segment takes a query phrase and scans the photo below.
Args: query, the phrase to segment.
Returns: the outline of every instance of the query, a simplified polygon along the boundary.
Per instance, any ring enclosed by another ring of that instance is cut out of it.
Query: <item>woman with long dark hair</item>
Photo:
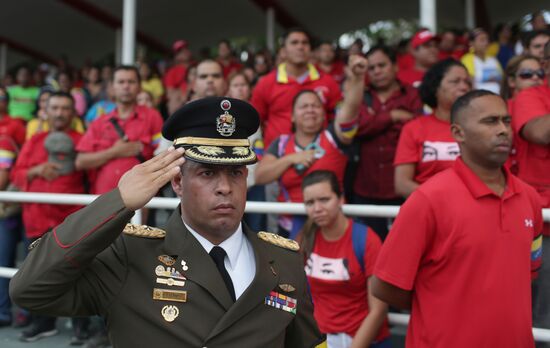
[[[379,237],[373,230],[345,216],[342,211],[344,201],[338,179],[332,171],[321,170],[309,173],[302,181],[302,190],[308,219],[298,239],[305,262],[305,269],[312,297],[315,304],[314,315],[321,331],[327,334],[328,348],[390,347],[389,332],[386,320],[387,312],[387,305],[370,294],[368,283],[381,245]]]

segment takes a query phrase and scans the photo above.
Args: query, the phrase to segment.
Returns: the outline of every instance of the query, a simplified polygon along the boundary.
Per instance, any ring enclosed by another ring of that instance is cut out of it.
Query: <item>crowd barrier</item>
[[[0,201],[11,202],[32,203],[65,204],[87,205],[97,198],[97,195],[75,194],[64,194],[0,191]],[[304,216],[305,212],[304,204],[296,203],[286,203],[260,202],[248,201],[245,210],[249,213],[299,214]],[[345,214],[352,216],[391,217],[395,217],[399,210],[399,206],[355,205],[344,205],[343,210]],[[174,209],[179,203],[179,198],[163,198],[155,197],[146,206],[147,208],[166,209]],[[389,313],[389,322],[394,325],[407,326],[410,318],[409,314]],[[533,334],[536,341],[541,342],[550,342],[550,329],[533,328]],[[0,267],[0,277],[11,278],[18,270],[13,268]],[[550,209],[543,209],[543,215],[544,221],[550,222]],[[141,212],[136,210],[136,214],[131,221],[138,224],[141,219]]]

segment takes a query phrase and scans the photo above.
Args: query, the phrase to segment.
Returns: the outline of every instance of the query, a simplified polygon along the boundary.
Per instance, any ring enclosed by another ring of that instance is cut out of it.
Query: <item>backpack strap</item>
[[[367,240],[368,228],[367,226],[353,220],[352,221],[352,244],[355,255],[364,275],[365,271],[364,258],[365,252],[365,248]]]

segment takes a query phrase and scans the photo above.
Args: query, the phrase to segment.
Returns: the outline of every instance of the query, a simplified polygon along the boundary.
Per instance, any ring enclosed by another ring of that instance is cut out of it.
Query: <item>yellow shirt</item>
[[[142,90],[146,91],[152,94],[154,99],[153,101],[156,106],[160,100],[160,99],[164,93],[164,89],[162,83],[160,79],[156,77],[154,77],[146,81],[144,79],[141,83]]]
[[[49,131],[49,124],[45,121],[41,119],[35,118],[27,123],[26,130],[26,140],[28,140],[37,133],[45,131]],[[85,130],[82,120],[78,117],[74,117],[71,124],[71,128],[77,132],[83,134]]]

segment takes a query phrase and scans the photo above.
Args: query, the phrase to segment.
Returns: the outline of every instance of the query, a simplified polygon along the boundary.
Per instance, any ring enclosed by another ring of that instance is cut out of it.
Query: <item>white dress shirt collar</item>
[[[243,245],[243,239],[244,237],[242,229],[242,225],[240,222],[237,230],[228,238],[218,245],[225,250],[229,263],[229,267],[234,268],[238,257],[240,252]],[[200,243],[207,253],[209,253],[215,245],[208,240],[193,229],[184,221],[182,216],[182,220],[185,226],[189,231]]]

